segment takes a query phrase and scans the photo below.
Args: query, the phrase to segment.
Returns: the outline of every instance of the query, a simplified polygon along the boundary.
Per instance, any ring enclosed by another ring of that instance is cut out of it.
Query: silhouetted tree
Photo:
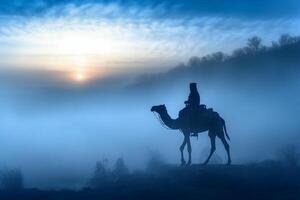
[[[239,48],[235,50],[234,50],[232,54],[232,57],[236,57],[235,58],[244,56],[246,54],[243,48]]]
[[[93,176],[90,181],[91,186],[96,187],[101,187],[105,185],[106,184],[111,181],[111,173],[107,167],[107,160],[105,159],[102,161],[98,161],[96,164],[95,170]]]
[[[160,171],[160,170],[165,163],[161,155],[157,152],[151,152],[150,157],[147,163],[147,167],[148,171],[150,171],[155,172]]]
[[[261,38],[260,38],[256,36],[253,37],[248,39],[248,43],[247,43],[249,48],[252,50],[257,51],[262,47]]]
[[[129,170],[125,164],[124,160],[122,159],[124,158],[118,158],[114,166],[113,172],[115,180],[117,180],[129,174]]]
[[[293,44],[300,41],[300,37],[293,37],[288,34],[284,34],[282,35],[281,35],[278,41],[279,42],[273,41],[272,43],[272,47],[270,48],[279,48],[280,46],[284,46],[288,45]]]
[[[218,52],[211,54],[212,60],[217,62],[221,62],[221,61],[225,60],[226,56],[224,53],[219,51],[220,52]]]
[[[3,188],[5,190],[19,190],[23,189],[23,176],[21,170],[17,169],[14,169],[10,170],[5,170],[1,172],[0,176],[1,188]]]
[[[294,38],[292,37],[288,34],[283,34],[279,39],[279,45],[283,46],[288,45],[294,42]]]
[[[280,47],[279,43],[275,41],[272,41],[272,46],[270,47],[276,49]]]

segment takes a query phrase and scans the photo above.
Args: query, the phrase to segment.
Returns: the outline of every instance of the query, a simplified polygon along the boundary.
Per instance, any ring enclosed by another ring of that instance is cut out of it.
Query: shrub
[[[165,163],[161,155],[157,152],[151,152],[150,155],[150,157],[147,163],[147,170],[149,171],[156,172],[160,171],[163,166],[164,164],[165,166]]]
[[[5,190],[22,190],[23,188],[23,176],[21,170],[17,169],[13,169],[11,170],[5,170],[1,172],[0,180],[1,184],[1,188],[2,188]]]
[[[107,167],[107,161],[105,158],[104,160],[96,162],[96,165],[95,170],[92,177],[89,182],[92,187],[102,187],[108,183],[110,182],[111,177],[111,173]]]
[[[123,158],[118,158],[114,166],[114,167],[113,171],[114,177],[118,179],[125,176],[129,174],[129,170],[126,165]]]

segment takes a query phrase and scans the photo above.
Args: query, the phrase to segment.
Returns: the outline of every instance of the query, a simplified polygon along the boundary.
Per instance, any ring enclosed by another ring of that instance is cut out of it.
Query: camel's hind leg
[[[202,164],[205,165],[209,162],[209,161],[211,157],[215,151],[216,150],[216,146],[215,141],[216,135],[214,134],[209,133],[209,135],[211,143],[211,148],[210,153],[208,157],[204,163]]]
[[[230,165],[231,163],[231,162],[230,147],[224,136],[224,133],[220,138],[225,148],[227,155],[228,160],[227,161],[227,165]]]

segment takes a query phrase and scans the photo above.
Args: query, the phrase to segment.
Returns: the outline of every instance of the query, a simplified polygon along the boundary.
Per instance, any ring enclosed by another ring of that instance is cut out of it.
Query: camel
[[[209,161],[216,149],[215,140],[217,136],[222,142],[224,146],[227,153],[227,165],[231,164],[230,148],[225,138],[225,134],[228,140],[230,140],[226,128],[224,119],[220,117],[218,113],[208,109],[206,110],[209,117],[205,117],[204,121],[202,116],[202,118],[196,121],[197,127],[191,128],[189,124],[183,115],[179,112],[179,117],[176,119],[172,119],[168,113],[165,105],[152,106],[151,110],[153,112],[157,112],[162,122],[169,128],[175,130],[179,130],[183,133],[184,137],[183,143],[180,147],[181,159],[181,165],[191,165],[192,160],[191,159],[191,154],[192,150],[190,140],[191,133],[196,134],[208,131],[208,135],[210,138],[211,144],[211,148],[210,153],[208,157],[202,165],[206,165]],[[187,144],[187,149],[189,157],[188,158],[188,163],[185,162],[183,151]]]

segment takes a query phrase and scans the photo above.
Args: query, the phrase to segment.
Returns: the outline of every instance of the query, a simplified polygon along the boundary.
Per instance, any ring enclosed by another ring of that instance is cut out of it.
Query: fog
[[[26,187],[73,187],[77,184],[84,184],[91,174],[97,160],[108,159],[111,166],[117,158],[122,157],[131,170],[143,169],[151,153],[157,152],[169,163],[179,163],[179,147],[183,139],[182,134],[178,131],[164,129],[150,110],[151,106],[165,103],[172,118],[177,118],[179,110],[183,108],[189,92],[188,83],[197,81],[202,103],[214,109],[225,119],[228,132],[232,140],[230,144],[234,163],[245,163],[275,158],[277,150],[282,146],[288,144],[294,144],[299,146],[299,127],[297,114],[300,110],[298,103],[300,99],[299,92],[300,87],[298,67],[300,63],[297,54],[300,50],[298,42],[284,46],[257,52],[255,56],[247,55],[240,57],[233,57],[224,61],[217,61],[213,64],[206,64],[199,58],[193,58],[188,62],[166,72],[152,74],[138,75],[126,74],[93,81],[78,86],[63,82],[58,71],[51,74],[44,72],[37,73],[8,70],[1,72],[0,95],[1,100],[0,125],[0,168],[20,168],[24,174]],[[210,143],[206,132],[199,135],[198,140],[192,137],[193,163],[199,163],[204,160],[203,151],[207,151]],[[225,161],[225,155],[223,147],[218,140],[217,145],[217,154]]]

